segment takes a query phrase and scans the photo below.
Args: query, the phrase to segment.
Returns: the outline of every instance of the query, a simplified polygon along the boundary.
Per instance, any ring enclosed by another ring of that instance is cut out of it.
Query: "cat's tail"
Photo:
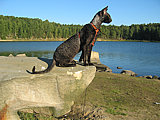
[[[32,72],[29,72],[27,69],[26,71],[31,74],[42,74],[47,73],[52,70],[52,69],[56,63],[56,62],[53,58],[52,64],[49,66],[47,66],[49,67],[42,71],[35,71],[35,65],[32,69]]]

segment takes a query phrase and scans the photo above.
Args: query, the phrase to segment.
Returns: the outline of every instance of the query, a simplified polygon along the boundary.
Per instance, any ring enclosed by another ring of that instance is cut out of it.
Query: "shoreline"
[[[47,41],[45,42],[50,41],[65,41],[65,39],[61,38],[59,39],[13,39],[9,40],[11,39],[5,40],[0,40],[0,42],[35,42],[33,41],[38,42],[43,42]]]
[[[63,38],[60,38],[58,39],[12,39],[4,40],[0,40],[0,42],[51,42],[64,41],[68,39],[66,38],[67,39]],[[112,39],[114,40],[110,39],[104,39],[98,38],[97,41],[104,42],[112,41],[115,42],[160,42],[160,41],[154,41],[140,40],[120,40]]]

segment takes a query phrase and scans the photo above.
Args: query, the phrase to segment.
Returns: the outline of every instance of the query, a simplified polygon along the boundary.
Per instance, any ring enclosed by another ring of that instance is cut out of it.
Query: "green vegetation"
[[[110,73],[106,73],[102,72],[100,73],[96,73],[96,77],[95,78],[92,82],[87,89],[86,103],[87,102],[88,102],[95,106],[105,108],[107,113],[111,114],[113,115],[110,115],[113,120],[115,119],[116,120],[121,118],[126,119],[130,119],[143,120],[147,119],[150,120],[154,119],[155,120],[159,120],[160,116],[159,105],[154,104],[155,102],[160,101],[160,88],[159,90],[160,85],[160,81],[158,80],[150,80],[143,78],[133,77],[125,75]],[[78,97],[76,105],[82,103],[80,99]]]
[[[64,38],[67,38],[72,35],[79,31],[84,26],[78,25],[64,25],[53,22],[49,22],[48,20],[42,21],[41,19],[21,18],[23,17],[6,16],[0,15],[0,39],[5,40],[5,39],[10,40],[37,40],[35,39],[42,40],[56,40],[60,39],[65,40]],[[123,25],[119,26],[110,25],[108,26],[102,25],[101,30],[102,32],[106,34],[107,35],[101,34],[99,36],[102,40],[104,39],[117,40],[139,40],[156,41],[160,41],[160,23],[153,23],[151,24],[144,24],[127,26]]]
[[[42,39],[63,38],[67,38],[73,34],[79,31],[82,27],[83,26],[77,25],[65,25],[57,24],[59,23],[50,22],[47,20],[43,21],[40,19],[35,19],[25,18],[10,16],[4,16],[0,15],[0,38],[3,39]]]
[[[49,116],[37,114],[30,113],[18,112],[17,113],[19,116],[21,120],[54,120],[56,119],[52,116]]]
[[[26,56],[31,57],[40,57],[49,58],[50,55],[53,55],[54,51],[32,51],[24,52],[26,51],[22,52],[20,52],[16,51],[18,52],[12,51],[9,51],[5,52],[0,52],[0,56],[9,56],[11,53],[14,57],[15,56],[19,54],[26,54]]]
[[[152,79],[152,80],[147,79],[143,78],[133,77],[125,75],[111,73],[101,72],[100,73],[96,73],[96,76],[92,82],[87,89],[86,98],[86,105],[91,105],[98,107],[102,107],[105,109],[105,113],[113,120],[123,120],[121,119],[130,120],[159,120],[160,118],[160,111],[159,109],[160,105],[154,104],[156,102],[160,102],[160,81]],[[76,100],[75,105],[83,105],[84,103],[84,94],[83,94]],[[24,113],[19,113],[21,117],[22,120],[27,120],[26,116],[29,116],[30,118],[34,116],[34,114]],[[49,115],[46,119],[46,120],[50,120]],[[35,116],[34,119],[33,118],[31,119],[36,120]]]

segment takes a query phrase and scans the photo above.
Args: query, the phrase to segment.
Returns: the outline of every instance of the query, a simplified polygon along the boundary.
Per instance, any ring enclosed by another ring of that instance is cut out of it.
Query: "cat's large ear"
[[[108,9],[108,6],[106,7],[102,10],[104,14],[106,14]]]

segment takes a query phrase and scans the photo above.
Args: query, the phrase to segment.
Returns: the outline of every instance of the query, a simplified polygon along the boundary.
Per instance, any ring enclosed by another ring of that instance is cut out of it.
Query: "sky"
[[[78,24],[83,25],[89,23],[92,19],[96,13],[105,7],[108,6],[108,12],[111,16],[113,21],[112,21],[111,25],[115,25],[119,26],[122,25],[141,24],[156,23],[160,23],[160,0],[0,0],[0,15],[9,16],[23,17],[32,18],[39,18],[43,20],[49,20],[50,22],[54,22],[64,24]]]

